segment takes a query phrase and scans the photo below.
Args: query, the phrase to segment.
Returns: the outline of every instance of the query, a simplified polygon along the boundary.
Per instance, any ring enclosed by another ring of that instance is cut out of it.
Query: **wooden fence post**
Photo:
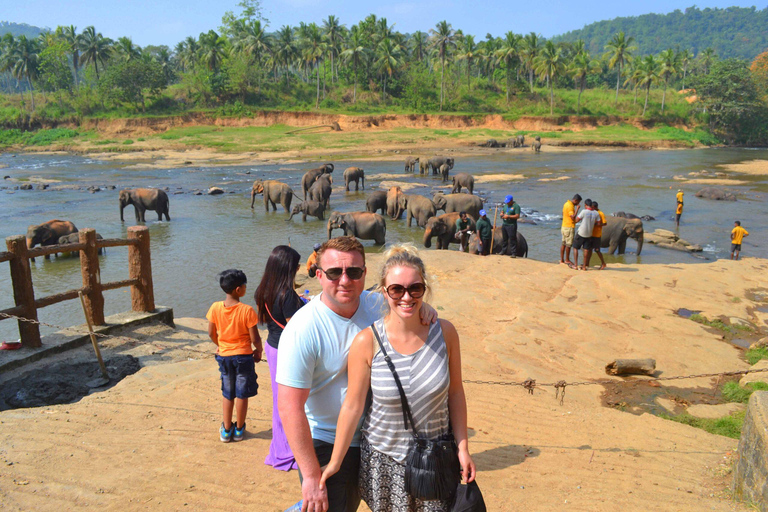
[[[151,264],[150,245],[150,238],[149,229],[145,226],[132,226],[127,229],[128,235],[128,239],[139,241],[134,245],[129,245],[129,278],[138,280],[138,284],[131,286],[132,311],[151,312],[155,310]]]
[[[25,310],[20,316],[34,321],[38,320],[28,252],[25,236],[19,235],[6,238],[7,249],[15,256],[9,261],[15,305],[21,307]],[[42,346],[39,325],[35,323],[24,322],[19,320],[18,325],[23,348],[36,348]]]
[[[86,245],[85,249],[81,250],[80,254],[80,258],[85,305],[89,312],[91,320],[94,325],[104,325],[105,321],[104,316],[104,300],[101,287],[100,272],[100,267],[98,257],[98,249],[96,246],[96,233],[94,228],[86,228],[79,231],[79,242]]]

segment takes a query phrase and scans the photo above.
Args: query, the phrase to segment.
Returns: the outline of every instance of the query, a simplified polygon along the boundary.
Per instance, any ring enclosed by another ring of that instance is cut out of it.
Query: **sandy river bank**
[[[179,318],[177,331],[155,326],[136,333],[158,345],[107,344],[106,354],[126,353],[146,358],[145,367],[108,390],[67,405],[0,412],[0,499],[5,510],[49,510],[99,508],[106,510],[236,510],[281,511],[299,498],[298,475],[278,472],[263,465],[270,438],[271,397],[267,365],[257,365],[261,387],[250,407],[246,440],[222,446],[217,437],[220,411],[216,362],[200,353],[184,351],[185,345],[212,352],[201,320]],[[654,357],[661,376],[685,375],[747,368],[739,349],[708,328],[673,313],[679,308],[698,310],[708,317],[739,318],[764,331],[768,314],[759,310],[768,288],[768,261],[754,258],[695,265],[613,265],[606,271],[576,272],[560,265],[529,260],[511,260],[498,256],[479,258],[452,251],[424,251],[424,257],[436,283],[432,302],[442,316],[454,322],[461,336],[464,379],[519,382],[528,377],[544,382],[605,379],[604,365],[617,357]],[[478,482],[492,511],[745,510],[729,499],[730,462],[738,441],[652,416],[601,406],[605,390],[601,385],[568,387],[563,405],[556,402],[552,388],[540,388],[531,396],[519,387],[466,383],[472,451],[479,468]],[[703,378],[665,383],[648,400],[670,407],[685,408],[675,396],[711,395],[715,379]],[[369,268],[376,269],[379,255],[369,255]],[[318,291],[314,281],[306,287]]]

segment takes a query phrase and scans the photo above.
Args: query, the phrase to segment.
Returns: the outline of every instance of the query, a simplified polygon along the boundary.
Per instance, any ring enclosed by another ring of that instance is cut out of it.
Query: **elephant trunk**
[[[329,241],[332,237],[332,232],[333,228],[330,222],[329,222],[327,227],[327,231],[328,239]]]
[[[256,194],[254,190],[252,188],[251,195],[251,201],[250,208],[254,210],[254,206]]]
[[[431,231],[430,229],[426,229],[424,235],[423,241],[423,245],[427,248],[431,248],[431,242],[432,236]]]
[[[120,202],[120,219],[122,223],[124,220],[124,212],[125,204],[126,203]]]
[[[639,256],[641,253],[643,246],[643,244],[644,240],[642,235],[637,238],[637,255]]]

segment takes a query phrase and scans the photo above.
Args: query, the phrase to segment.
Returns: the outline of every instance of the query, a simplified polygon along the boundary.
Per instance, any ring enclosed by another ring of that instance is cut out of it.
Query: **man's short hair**
[[[741,225],[740,221],[736,220],[738,221],[735,221],[735,223],[737,226],[741,226]]]
[[[331,239],[322,244],[320,248],[317,252],[317,260],[318,264],[322,261],[322,257],[326,250],[332,249],[341,252],[357,252],[362,256],[364,265],[365,263],[365,254],[363,245],[355,237],[347,236],[340,236]]]
[[[594,209],[598,209],[598,202],[594,201],[592,201],[592,206]]]
[[[573,197],[573,200],[579,202],[583,199],[582,198],[579,194],[575,194]]]
[[[590,207],[592,207],[593,204],[591,199],[587,198],[585,202],[585,206]]]
[[[468,214],[467,213],[466,211],[465,211],[460,211],[460,217],[462,217]]]
[[[243,271],[236,269],[228,269],[223,271],[219,275],[219,282],[222,289],[225,293],[230,294],[237,288],[247,283],[247,277]]]

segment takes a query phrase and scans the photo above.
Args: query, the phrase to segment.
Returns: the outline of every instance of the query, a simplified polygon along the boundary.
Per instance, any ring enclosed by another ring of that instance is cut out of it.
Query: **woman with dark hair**
[[[272,439],[269,452],[264,463],[278,470],[287,471],[298,468],[295,459],[288,443],[278,411],[277,401],[278,387],[275,379],[280,335],[290,319],[304,303],[294,289],[295,276],[299,267],[300,257],[298,252],[286,245],[281,245],[274,248],[268,259],[264,273],[254,295],[259,322],[268,326],[268,335],[265,350],[270,372],[273,397],[272,432]]]

